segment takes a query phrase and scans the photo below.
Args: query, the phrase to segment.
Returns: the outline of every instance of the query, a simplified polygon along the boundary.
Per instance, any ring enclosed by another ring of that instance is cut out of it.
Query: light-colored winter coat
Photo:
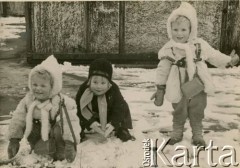
[[[79,123],[79,119],[77,116],[77,109],[75,101],[71,98],[65,95],[60,93],[62,86],[62,72],[60,67],[56,59],[52,56],[50,56],[38,66],[34,67],[31,71],[29,75],[29,86],[30,90],[22,100],[21,100],[13,114],[9,127],[8,137],[9,139],[13,138],[17,138],[22,139],[25,134],[26,139],[31,132],[33,124],[32,123],[36,112],[39,114],[41,123],[41,136],[44,141],[48,139],[50,129],[51,129],[50,119],[54,120],[56,117],[56,122],[60,122],[60,115],[57,115],[59,111],[59,103],[64,100],[75,135],[78,143],[80,142],[80,135],[81,129]],[[34,96],[32,92],[31,83],[31,79],[33,72],[41,69],[43,69],[49,72],[53,80],[53,85],[49,99],[43,102],[38,101]],[[73,138],[63,109],[62,108],[63,116],[63,139],[68,140],[73,142]],[[60,127],[62,125],[59,123]]]
[[[231,61],[231,57],[224,54],[210,46],[207,42],[200,38],[197,38],[197,18],[195,9],[188,3],[182,2],[179,8],[173,11],[169,17],[167,23],[167,29],[168,35],[170,39],[158,52],[158,57],[160,61],[157,68],[156,73],[156,85],[166,85],[166,92],[165,96],[168,101],[172,103],[177,103],[182,99],[182,94],[180,84],[185,82],[186,73],[191,81],[192,80],[196,71],[201,79],[205,87],[204,91],[209,94],[214,93],[214,87],[212,79],[207,66],[205,62],[206,61],[213,65],[217,67],[224,67]],[[191,26],[191,30],[188,41],[187,43],[177,43],[172,39],[171,28],[171,22],[175,20],[179,15],[187,17],[190,21]],[[186,56],[186,68],[180,68],[172,64],[172,62],[167,59],[161,59],[167,56],[170,57],[176,62],[182,58]],[[201,55],[202,61],[194,62],[194,59],[196,59],[196,53],[195,55],[196,48],[195,43],[199,43],[201,47]]]

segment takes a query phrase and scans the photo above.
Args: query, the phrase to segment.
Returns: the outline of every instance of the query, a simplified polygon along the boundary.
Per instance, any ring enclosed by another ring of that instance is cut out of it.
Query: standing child
[[[30,90],[22,100],[21,100],[13,114],[9,127],[9,136],[10,142],[8,148],[9,159],[13,157],[17,154],[20,146],[19,141],[25,136],[30,144],[31,148],[35,153],[48,154],[53,157],[54,160],[60,160],[67,159],[68,162],[72,162],[75,158],[76,154],[76,145],[80,140],[79,134],[80,132],[79,120],[77,116],[77,108],[74,100],[60,93],[62,88],[62,73],[59,65],[56,59],[52,55],[39,65],[32,69],[29,75],[29,88]],[[70,123],[75,130],[71,133]],[[70,115],[65,115],[64,111]],[[60,109],[63,112],[60,114]],[[73,132],[75,133],[75,139],[74,137]]]
[[[132,124],[130,112],[128,105],[124,99],[117,85],[112,80],[112,75],[113,71],[111,63],[105,59],[97,59],[92,62],[89,68],[89,73],[88,78],[80,87],[78,92],[76,96],[76,101],[77,105],[78,113],[77,113],[80,119],[80,124],[82,128],[81,136],[82,140],[85,136],[84,129],[90,130],[92,129],[96,132],[107,138],[113,130],[115,131],[115,135],[123,141],[127,141],[133,138],[129,133],[128,129],[132,129]]]
[[[205,142],[202,135],[202,120],[204,117],[204,113],[207,103],[207,93],[213,93],[214,87],[205,61],[206,61],[217,67],[235,66],[239,60],[238,55],[232,53],[230,57],[212,48],[207,42],[200,38],[197,38],[197,17],[195,9],[188,3],[183,2],[180,7],[173,11],[167,21],[167,31],[170,39],[160,50],[158,54],[159,62],[156,73],[156,81],[157,91],[153,94],[152,99],[155,99],[154,103],[158,106],[162,106],[164,94],[169,103],[170,101],[174,109],[173,116],[173,129],[169,143],[172,145],[182,140],[184,125],[187,118],[189,118],[193,136],[192,137],[192,143],[197,146],[205,146]],[[188,81],[195,82],[193,85],[188,83]],[[190,97],[187,93],[193,94]],[[194,88],[197,84],[198,88]],[[193,91],[189,90],[193,87]]]

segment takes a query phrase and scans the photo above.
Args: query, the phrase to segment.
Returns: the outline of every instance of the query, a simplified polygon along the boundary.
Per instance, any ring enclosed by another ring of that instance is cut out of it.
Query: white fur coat
[[[34,117],[32,112],[36,107],[36,103],[38,103],[34,100],[34,96],[30,93],[28,93],[20,102],[17,107],[13,114],[13,117],[10,122],[8,135],[9,139],[14,138],[18,138],[22,139],[25,134],[26,138],[31,133],[32,127],[32,120]],[[41,112],[41,121],[42,125],[41,132],[42,138],[43,140],[47,140],[50,129],[49,117],[53,118],[54,119],[59,109],[59,104],[60,98],[56,97],[54,101],[57,101],[54,103],[52,103],[52,99],[48,101],[45,105],[49,106],[48,107],[44,106],[41,102],[40,106],[45,107],[44,112]],[[61,94],[61,99],[64,99],[65,105],[66,105],[71,122],[78,143],[79,141],[80,143],[80,133],[81,129],[79,124],[79,120],[77,114],[77,110],[76,105],[74,100],[66,96]],[[63,112],[63,128],[64,132],[63,137],[64,140],[68,140],[73,142],[72,133],[71,135],[70,129],[65,115]],[[59,115],[56,119],[57,122],[60,122],[60,117]]]
[[[44,141],[48,139],[50,128],[50,118],[54,119],[58,112],[59,108],[59,104],[60,100],[64,100],[75,134],[78,143],[80,140],[80,134],[79,136],[81,130],[78,116],[77,115],[77,110],[75,100],[72,99],[60,93],[62,88],[62,71],[60,66],[58,63],[56,58],[52,55],[50,56],[40,64],[32,69],[29,75],[29,79],[28,83],[30,91],[26,95],[20,102],[17,107],[13,114],[9,127],[9,138],[23,138],[24,134],[27,138],[32,130],[32,122],[34,118],[41,119],[41,136]],[[36,71],[40,71],[45,69],[51,76],[53,82],[51,91],[48,99],[43,102],[39,102],[34,96],[32,89],[31,82],[32,76]],[[71,134],[69,126],[64,113],[63,114],[63,132],[64,130],[63,139],[65,140],[69,140],[73,142],[72,134]],[[55,119],[59,122],[60,118],[59,116]]]
[[[158,52],[158,57],[160,61],[157,68],[156,73],[156,85],[166,85],[166,98],[169,102],[173,103],[177,103],[181,100],[182,96],[180,86],[180,82],[184,81],[185,74],[187,73],[190,81],[192,79],[194,74],[197,66],[197,72],[204,84],[206,93],[210,94],[214,93],[214,87],[212,79],[205,62],[206,61],[213,65],[217,67],[224,67],[231,61],[231,57],[228,56],[211,47],[207,42],[200,38],[197,38],[197,17],[195,9],[188,3],[182,2],[179,8],[173,11],[169,17],[167,23],[167,30],[170,41],[165,44]],[[187,43],[177,43],[172,40],[171,27],[171,22],[175,20],[179,15],[187,17],[190,21],[191,27],[191,31]],[[181,80],[180,80],[179,71],[177,66],[172,66],[172,63],[168,60],[161,60],[162,57],[166,57],[164,56],[168,56],[172,58],[176,61],[180,60],[181,58],[186,57],[186,61],[187,67],[185,72],[185,68],[180,68]],[[196,49],[194,44],[199,43],[201,47],[201,55],[202,61],[197,62],[195,65],[194,58],[196,58],[195,51]],[[175,50],[173,55],[172,48]]]

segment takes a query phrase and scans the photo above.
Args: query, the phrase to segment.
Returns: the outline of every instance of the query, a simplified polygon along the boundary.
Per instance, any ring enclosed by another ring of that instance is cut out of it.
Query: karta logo
[[[195,167],[199,167],[201,166],[199,162],[199,153],[204,150],[207,156],[207,164],[211,167],[216,167],[218,164],[224,167],[235,166],[236,168],[239,164],[236,160],[236,155],[237,155],[236,151],[234,147],[229,145],[226,145],[222,147],[221,151],[228,151],[220,156],[218,152],[218,162],[214,162],[215,157],[214,159],[213,155],[214,151],[217,152],[219,148],[218,146],[213,146],[213,141],[211,140],[209,141],[209,145],[206,147],[201,146],[197,147],[198,146],[192,146],[192,150],[193,156],[191,159],[189,156],[189,149],[185,146],[179,145],[175,147],[175,151],[174,152],[178,151],[177,154],[176,154],[171,157],[167,156],[164,152],[164,149],[167,145],[170,139],[165,140],[164,138],[163,140],[159,147],[157,147],[157,143],[158,139],[145,139],[141,142],[143,143],[144,156],[142,164],[145,167],[158,167],[158,159],[166,166],[171,167],[175,166],[177,167],[188,166]],[[183,151],[180,154],[179,151]]]

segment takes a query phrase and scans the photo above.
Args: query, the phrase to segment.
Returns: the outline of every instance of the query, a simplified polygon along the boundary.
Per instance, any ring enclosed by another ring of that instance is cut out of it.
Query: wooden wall
[[[25,6],[24,2],[10,2],[4,1],[6,2],[0,2],[0,15],[3,16],[5,15],[5,17],[8,16],[24,16],[25,14],[24,8]],[[4,7],[5,9],[2,8]]]
[[[166,22],[171,12],[179,6],[180,1],[123,1],[125,2],[113,1],[106,2],[100,1],[77,1],[73,2],[32,2],[31,6],[28,10],[30,18],[28,26],[30,41],[31,39],[30,51],[34,53],[78,53],[82,54],[86,53],[93,54],[117,54],[120,52],[126,54],[137,54],[141,57],[141,54],[156,53],[168,40],[166,28]],[[198,35],[207,41],[216,49],[220,48],[223,1],[207,1],[204,0],[200,1],[189,1],[196,9],[198,16]]]
[[[146,2],[148,1],[142,1],[138,2],[126,2],[126,46],[127,52],[157,52],[162,45],[168,40],[166,25],[167,20],[171,12],[179,6],[180,2],[162,1]],[[216,1],[218,2],[200,1],[190,2],[197,10],[198,18],[198,35],[208,41],[212,45],[216,48],[219,48],[220,39],[221,21],[222,16],[221,12],[222,6],[222,2]]]
[[[86,27],[85,20],[85,2],[33,2],[31,5],[31,19],[32,49],[33,52],[41,52],[45,53],[62,52],[70,53],[75,52],[85,52],[86,48],[85,49],[86,43],[86,35],[85,31]]]
[[[113,2],[89,2],[89,20],[90,24],[89,25],[89,38],[90,48],[89,52],[98,53],[118,53],[118,49],[119,27],[118,21],[119,15],[119,3],[115,1],[116,2],[112,1]]]

